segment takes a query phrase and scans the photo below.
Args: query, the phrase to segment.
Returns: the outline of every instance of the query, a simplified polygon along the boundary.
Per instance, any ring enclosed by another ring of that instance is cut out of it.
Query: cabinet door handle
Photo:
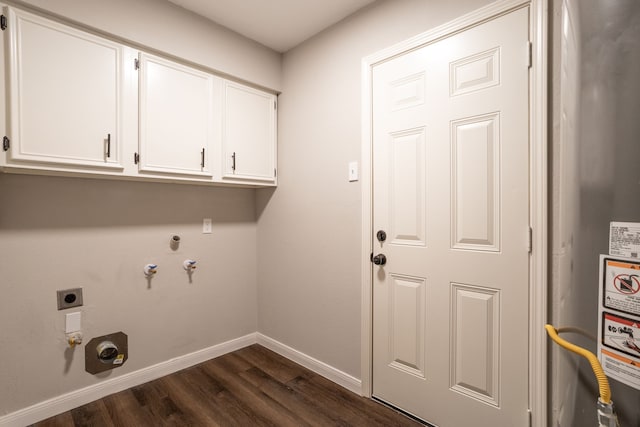
[[[205,148],[202,148],[201,155],[201,167],[204,168],[205,166]]]
[[[235,173],[236,167],[236,154],[237,153],[233,152],[232,157],[232,169]]]
[[[109,132],[107,138],[107,142],[106,157],[109,158],[110,158],[111,148],[111,136]]]

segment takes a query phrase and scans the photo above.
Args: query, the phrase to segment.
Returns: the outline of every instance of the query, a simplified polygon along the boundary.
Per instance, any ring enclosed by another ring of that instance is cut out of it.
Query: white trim
[[[364,58],[362,62],[370,67],[378,63],[392,58],[407,51],[415,49],[424,45],[432,43],[479,25],[487,21],[508,13],[512,11],[529,5],[531,0],[498,0],[485,6],[425,32],[376,52]]]
[[[362,387],[361,381],[350,375],[265,335],[256,332],[182,356],[108,380],[67,393],[0,417],[0,427],[19,427],[32,424],[102,398],[108,395],[128,389],[223,355],[257,343],[307,368],[354,393],[359,394]]]
[[[530,19],[533,65],[531,69],[531,109],[530,126],[531,156],[530,218],[532,230],[532,251],[530,265],[530,315],[529,338],[530,342],[529,377],[530,385],[529,398],[532,417],[532,427],[544,427],[547,423],[547,340],[543,325],[547,322],[548,226],[548,145],[547,137],[548,115],[547,79],[548,55],[548,0],[532,0]]]
[[[434,42],[520,8],[530,6],[530,28],[533,47],[533,65],[531,73],[530,138],[531,143],[530,198],[530,219],[533,230],[533,246],[530,261],[530,316],[529,403],[532,414],[532,426],[541,427],[546,425],[546,374],[546,339],[542,325],[546,322],[547,282],[547,158],[547,28],[548,0],[500,0],[417,36],[365,57],[362,61],[362,168],[361,172],[362,192],[362,222],[361,269],[362,273],[361,300],[361,360],[362,396],[372,396],[372,272],[369,258],[372,248],[372,139],[371,97],[372,71],[376,64],[426,44]]]
[[[257,344],[261,345],[279,354],[284,357],[297,363],[341,386],[359,395],[362,387],[360,380],[323,362],[301,352],[278,341],[262,334],[257,333]]]
[[[372,217],[373,213],[372,204],[373,197],[372,174],[373,169],[372,158],[372,121],[371,116],[372,94],[372,68],[375,61],[374,57],[363,59],[362,68],[362,102],[361,106],[362,134],[361,161],[361,200],[362,224],[361,235],[362,239],[361,250],[361,374],[362,387],[361,394],[366,397],[371,397],[372,392],[373,322],[373,301],[372,286],[373,274],[370,259],[373,250],[372,229]]]
[[[64,394],[9,414],[0,418],[0,427],[20,427],[40,421],[104,397],[153,380],[245,347],[256,343],[256,332],[185,355],[111,379]]]

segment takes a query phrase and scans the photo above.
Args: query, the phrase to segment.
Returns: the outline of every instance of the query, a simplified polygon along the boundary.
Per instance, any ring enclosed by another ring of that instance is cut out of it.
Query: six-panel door
[[[528,43],[528,8],[522,9],[397,57],[374,67],[373,74],[373,225],[374,253],[386,254],[386,265],[373,267],[373,395],[441,427],[488,426],[525,426],[528,419],[528,214],[529,210]],[[387,239],[381,243],[375,237],[378,230],[385,230]]]

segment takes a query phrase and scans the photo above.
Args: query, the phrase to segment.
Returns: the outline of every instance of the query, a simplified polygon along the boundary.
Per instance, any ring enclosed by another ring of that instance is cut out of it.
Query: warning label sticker
[[[640,262],[632,261],[623,261],[609,258],[605,258],[603,279],[604,291],[602,294],[602,304],[604,308],[613,309],[625,313],[637,316],[640,316]]]
[[[610,222],[610,228],[609,251],[610,255],[626,257],[638,258],[640,253],[640,223],[616,222]]]
[[[636,337],[640,339],[640,328],[637,321],[612,314],[607,312],[603,312],[602,325],[602,344],[608,347],[616,350],[638,359],[640,367],[640,340],[636,343]]]
[[[600,360],[607,375],[617,379],[622,382],[636,388],[640,388],[640,341],[636,341],[636,337],[640,337],[640,328],[639,321],[618,316],[603,311],[602,322],[602,328],[601,345],[616,351],[609,350],[603,347],[600,348]]]
[[[599,333],[598,348],[598,356],[606,374],[610,377],[635,388],[640,390],[640,261],[628,258],[616,258],[606,255],[600,255],[600,276],[598,329]]]
[[[630,358],[622,356],[610,351],[603,349],[601,353],[600,361],[607,375],[637,389],[640,389],[640,363]]]

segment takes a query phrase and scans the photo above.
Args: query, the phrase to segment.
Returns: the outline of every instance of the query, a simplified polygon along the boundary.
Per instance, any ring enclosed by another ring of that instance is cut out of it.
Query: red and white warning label
[[[640,261],[629,258],[621,258],[601,255],[599,302],[599,325],[598,356],[607,376],[640,390]]]
[[[612,309],[633,315],[640,316],[640,263],[636,262],[622,261],[618,259],[604,258],[604,288],[602,304],[605,309]]]
[[[612,314],[604,311],[602,321],[603,327],[601,340],[603,345],[627,354],[633,357],[640,358],[640,330],[638,323],[634,320]],[[639,341],[636,342],[636,336]]]

